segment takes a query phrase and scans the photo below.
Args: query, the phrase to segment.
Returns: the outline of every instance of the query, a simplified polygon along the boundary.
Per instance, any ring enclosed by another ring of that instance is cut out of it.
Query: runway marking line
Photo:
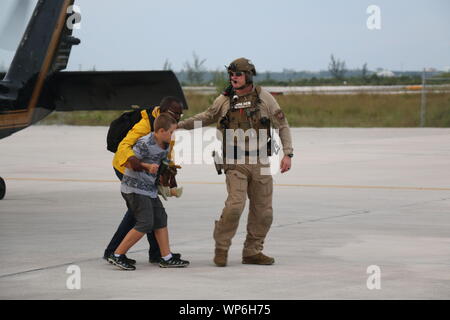
[[[275,182],[274,186],[289,187],[323,188],[351,189],[374,189],[397,190],[404,190],[427,191],[450,191],[450,187],[423,187],[389,186],[375,186],[353,185],[334,185],[312,184],[276,184]],[[56,182],[72,182],[95,183],[118,183],[117,180],[76,179],[64,178],[58,179],[44,178],[4,178],[5,180],[14,181],[33,181]],[[195,181],[179,181],[180,185],[183,184],[211,185],[224,185],[226,182],[217,182]]]

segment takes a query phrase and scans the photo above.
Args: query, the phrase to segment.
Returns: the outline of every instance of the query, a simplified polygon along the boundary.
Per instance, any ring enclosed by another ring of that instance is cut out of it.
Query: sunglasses
[[[170,110],[168,110],[168,114],[169,113],[173,115],[178,118],[181,118],[183,115],[183,113],[179,112],[174,112]]]
[[[245,72],[229,72],[230,77],[231,76],[235,76],[239,77],[245,74],[243,73]]]

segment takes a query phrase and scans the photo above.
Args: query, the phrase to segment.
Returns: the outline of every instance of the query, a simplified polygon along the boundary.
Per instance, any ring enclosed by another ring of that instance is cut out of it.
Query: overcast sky
[[[317,71],[327,69],[331,54],[346,61],[347,67],[356,68],[367,62],[370,71],[379,67],[394,70],[419,70],[425,67],[433,67],[440,70],[450,66],[450,0],[374,0],[316,1],[283,0],[235,1],[192,0],[188,1],[176,0],[155,1],[143,0],[76,0],[75,4],[80,5],[82,17],[81,28],[73,33],[81,39],[81,45],[73,48],[68,70],[89,69],[95,65],[97,70],[148,70],[161,69],[167,58],[175,71],[182,69],[185,61],[191,61],[193,52],[206,60],[205,65],[209,70],[221,69],[235,58],[243,56],[252,59],[259,71],[279,71],[286,69]],[[370,15],[366,11],[371,4],[380,7],[381,30],[369,30],[366,23]],[[0,63],[9,64],[13,53],[0,49]],[[13,0],[0,0],[4,5]]]

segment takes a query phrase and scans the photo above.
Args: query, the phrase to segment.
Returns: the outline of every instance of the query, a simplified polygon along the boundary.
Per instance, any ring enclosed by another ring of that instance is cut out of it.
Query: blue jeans
[[[106,249],[105,248],[104,256],[108,256],[115,251],[127,234],[135,225],[136,221],[132,213],[128,209],[118,228],[112,238]],[[149,258],[152,260],[158,260],[161,256],[158,244],[154,235],[153,231],[147,234],[147,238],[150,246],[149,251]],[[124,175],[115,169],[114,170],[120,181]]]

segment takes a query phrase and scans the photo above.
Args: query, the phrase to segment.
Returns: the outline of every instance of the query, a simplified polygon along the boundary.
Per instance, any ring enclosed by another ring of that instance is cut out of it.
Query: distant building
[[[382,77],[395,77],[395,75],[392,71],[388,70],[382,70],[380,71],[376,72],[377,76]]]

